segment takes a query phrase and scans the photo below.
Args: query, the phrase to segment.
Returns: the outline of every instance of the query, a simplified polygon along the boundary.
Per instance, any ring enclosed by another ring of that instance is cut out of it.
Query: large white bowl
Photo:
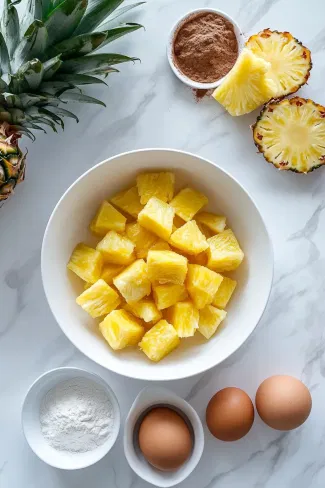
[[[236,180],[215,164],[192,154],[168,149],[147,149],[120,154],[97,165],[80,177],[65,193],[55,208],[47,226],[42,247],[42,274],[45,291],[51,309],[62,330],[75,346],[92,360],[112,371],[129,377],[146,380],[175,380],[201,373],[219,364],[239,348],[252,333],[259,321],[266,306],[272,285],[273,265],[272,245],[262,217],[252,199]],[[87,227],[101,201],[108,198],[115,193],[134,184],[136,175],[141,171],[167,169],[175,171],[178,189],[190,184],[209,197],[209,210],[226,214],[229,226],[234,230],[245,253],[245,260],[234,275],[238,281],[238,287],[228,309],[228,315],[219,331],[211,340],[206,342],[199,332],[194,338],[183,340],[179,348],[158,364],[150,362],[143,353],[135,348],[114,352],[99,334],[97,323],[75,303],[76,296],[84,289],[79,279],[65,268],[75,244],[81,241],[93,243]]]

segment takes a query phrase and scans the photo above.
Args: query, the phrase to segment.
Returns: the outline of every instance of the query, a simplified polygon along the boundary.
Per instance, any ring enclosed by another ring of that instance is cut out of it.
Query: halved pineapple
[[[174,209],[168,204],[154,197],[152,197],[145,206],[143,210],[139,214],[138,218],[138,222],[145,228],[155,234],[159,237],[164,240],[168,240],[172,232],[173,224],[174,213]]]
[[[153,244],[150,248],[150,250],[171,250],[171,248],[167,242],[160,239],[158,241]]]
[[[90,230],[96,235],[101,237],[106,235],[111,229],[117,232],[124,232],[126,222],[126,218],[107,201],[103,201],[96,215],[92,221],[90,225]]]
[[[138,259],[113,279],[114,284],[128,304],[131,303],[137,302],[146,296],[150,295],[151,291],[151,283],[148,277],[147,265],[143,259]]]
[[[172,246],[183,251],[188,254],[195,255],[206,250],[209,246],[205,237],[200,230],[196,222],[193,220],[186,223],[172,234],[169,241]]]
[[[182,285],[184,283],[187,271],[187,259],[184,257],[172,251],[155,251],[149,250],[147,260],[149,280],[153,283],[162,284],[169,283]]]
[[[170,172],[159,172],[157,173],[146,173],[138,175],[136,181],[141,204],[145,205],[152,197],[156,197],[164,202],[169,202],[173,198],[175,181],[175,177],[174,173]]]
[[[238,58],[236,63],[219,87],[218,86],[212,95],[232,116],[239,116],[250,112],[267,102],[275,96],[277,89],[276,84],[268,75],[271,65],[263,59],[256,56],[249,49],[244,48]]]
[[[100,278],[104,280],[107,284],[111,285],[113,282],[113,278],[122,272],[125,267],[126,266],[114,264],[105,264],[102,269],[101,275]]]
[[[186,300],[188,298],[188,294],[185,286],[176,284],[166,284],[162,285],[153,286],[153,296],[158,309],[161,310],[168,308],[172,306],[176,303],[180,301]]]
[[[118,307],[121,301],[119,296],[103,279],[99,279],[99,280],[82,293],[81,295],[77,297],[76,302],[90,315],[94,318],[109,314],[110,312]]]
[[[285,99],[279,102],[271,102],[263,109],[255,124],[252,128],[253,132],[254,141],[258,149],[263,155],[267,162],[271,163],[280,170],[289,170],[300,173],[307,173],[312,171],[325,164],[325,107],[317,104],[311,100],[298,97],[289,99]]]
[[[155,303],[151,298],[145,298],[135,303],[131,303],[126,305],[126,309],[130,311],[137,317],[143,320],[147,323],[154,323],[162,319],[162,313],[158,309]]]
[[[225,228],[226,224],[226,218],[227,217],[218,215],[208,212],[201,212],[195,216],[195,220],[199,223],[204,225],[205,226],[215,234],[222,232]]]
[[[185,188],[178,193],[169,204],[175,209],[175,214],[182,219],[187,222],[191,220],[194,216],[202,207],[208,203],[208,198],[201,193],[191,188]]]
[[[137,185],[127,190],[120,192],[111,198],[111,202],[117,207],[133,217],[137,219],[138,215],[143,208],[143,206],[140,202],[140,198],[138,192]]]
[[[135,318],[130,314],[124,310],[113,310],[99,325],[99,328],[102,334],[112,349],[119,350],[131,345],[136,345],[141,339],[145,332],[145,328],[138,323],[138,319]]]
[[[218,308],[224,309],[227,305],[237,285],[236,281],[228,277],[223,276],[223,280],[216,293],[212,302],[212,305]]]
[[[135,250],[137,258],[146,258],[148,251],[151,247],[157,240],[157,236],[152,233],[143,227],[137,222],[126,225],[126,235],[135,245]]]
[[[161,320],[148,331],[144,335],[139,345],[141,349],[147,356],[150,360],[157,362],[162,359],[176,348],[179,344],[180,340],[176,331],[172,325],[165,320]]]
[[[222,321],[224,320],[227,314],[224,310],[220,310],[212,305],[208,305],[199,312],[199,326],[198,330],[206,339],[210,339],[214,334]]]
[[[188,272],[186,282],[187,289],[192,300],[197,309],[202,309],[207,305],[211,304],[220,285],[222,283],[223,277],[219,274],[203,266],[195,264],[188,264]]]
[[[103,258],[100,252],[80,242],[74,249],[67,265],[68,270],[69,269],[79,276],[80,278],[89,283],[95,283],[99,279],[102,270],[103,262]]]
[[[133,242],[126,237],[121,235],[114,231],[109,231],[106,235],[97,245],[96,249],[101,252],[106,263],[123,264],[127,265],[134,261],[135,257],[134,250],[135,246]]]
[[[178,336],[182,338],[186,337],[190,337],[194,335],[198,327],[199,317],[199,312],[191,301],[183,301],[177,303],[167,310],[167,314],[169,321],[174,327],[177,332]]]
[[[311,54],[308,48],[304,46],[288,32],[281,32],[265,29],[256,35],[251,36],[246,43],[246,47],[252,51],[257,56],[270,63],[270,67],[268,71],[267,76],[272,79],[276,86],[275,98],[279,98],[297,91],[300,87],[306,83],[310,75],[310,71],[312,66],[311,59]]]
[[[219,272],[235,270],[241,263],[244,257],[244,254],[240,247],[238,242],[232,230],[228,229],[207,240],[209,244],[208,255],[208,261],[207,266],[211,269]]]

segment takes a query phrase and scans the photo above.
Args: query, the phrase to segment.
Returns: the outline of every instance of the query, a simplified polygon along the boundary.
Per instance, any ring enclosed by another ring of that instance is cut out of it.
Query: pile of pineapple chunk
[[[138,174],[135,186],[114,196],[108,201],[103,201],[90,225],[91,232],[100,238],[95,249],[81,243],[74,249],[67,267],[85,281],[83,293],[75,300],[92,318],[105,317],[99,324],[100,332],[114,351],[137,344],[150,360],[158,362],[178,346],[181,338],[191,337],[198,331],[207,339],[211,338],[226,315],[225,308],[236,288],[236,281],[221,274],[236,269],[242,262],[244,255],[232,230],[226,227],[226,217],[200,210],[209,202],[206,196],[190,187],[184,188],[174,196],[175,176],[172,172]]]

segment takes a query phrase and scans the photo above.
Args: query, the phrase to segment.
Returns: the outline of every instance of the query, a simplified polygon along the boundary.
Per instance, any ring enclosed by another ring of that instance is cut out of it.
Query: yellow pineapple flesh
[[[135,250],[137,258],[146,258],[148,251],[157,240],[157,236],[153,234],[140,225],[140,224],[136,222],[132,223],[126,225],[126,235],[135,245]]]
[[[198,254],[193,256],[190,256],[189,258],[189,262],[192,264],[198,264],[202,266],[207,266],[208,256],[207,257],[207,252],[202,252]]]
[[[212,302],[212,305],[218,308],[224,309],[227,305],[237,285],[236,281],[228,277],[223,276],[223,280],[216,293]]]
[[[150,248],[150,250],[171,250],[171,248],[167,242],[160,239],[158,241],[153,244]]]
[[[174,208],[176,215],[182,219],[187,222],[193,219],[195,215],[202,207],[208,203],[208,198],[201,193],[191,188],[185,188],[178,193],[169,204]]]
[[[148,277],[148,272],[147,265],[143,259],[138,259],[113,279],[114,284],[121,294],[127,303],[137,302],[146,296],[150,295],[151,291],[151,283]]]
[[[111,202],[118,208],[130,215],[136,219],[137,219],[138,215],[143,208],[143,206],[140,202],[140,198],[138,192],[137,185],[127,190],[120,192],[111,198]]]
[[[172,232],[174,215],[174,210],[169,204],[164,202],[160,200],[153,196],[147,203],[144,208],[139,214],[138,219],[139,224],[159,237],[164,240],[168,240]]]
[[[151,361],[157,362],[161,360],[174,350],[180,343],[179,337],[174,327],[165,320],[161,320],[148,331],[144,335],[139,345],[141,349]]]
[[[126,218],[107,201],[103,201],[96,215],[90,225],[90,230],[96,235],[102,237],[106,235],[111,229],[117,232],[124,232],[126,222]]]
[[[177,215],[175,214],[173,222],[173,227],[174,225],[175,230],[181,227],[186,223],[185,220],[184,220]]]
[[[210,269],[220,272],[227,271],[231,271],[237,269],[241,263],[244,257],[244,254],[240,247],[238,242],[232,230],[228,229],[207,240],[209,244],[208,255],[208,262],[207,264]]]
[[[145,205],[150,199],[150,198],[155,197],[165,202],[169,202],[173,198],[175,181],[175,177],[174,173],[170,172],[159,172],[155,173],[146,173],[138,175],[136,181],[141,204]]]
[[[166,284],[162,285],[153,286],[153,296],[158,309],[161,310],[168,308],[180,301],[184,301],[188,298],[188,294],[185,286],[176,284]]]
[[[103,321],[99,324],[99,328],[103,336],[113,350],[119,350],[132,345],[136,345],[141,339],[145,332],[145,328],[139,324],[138,320],[136,319],[130,314],[124,310],[115,310],[108,314]]]
[[[155,303],[151,298],[145,298],[135,303],[127,304],[126,309],[130,311],[137,317],[141,319],[146,323],[155,323],[162,319],[162,313],[158,309]]]
[[[103,264],[103,260],[102,256],[100,252],[80,242],[73,251],[69,261],[66,267],[79,276],[80,278],[89,283],[95,283],[100,277],[102,269]]]
[[[169,241],[172,246],[183,251],[188,254],[195,255],[200,253],[206,250],[209,246],[205,237],[200,230],[196,222],[193,220],[186,223],[181,227],[176,230],[171,236]]]
[[[191,301],[183,301],[177,303],[167,310],[167,316],[171,324],[172,324],[180,338],[190,337],[194,335],[198,327],[199,317],[199,312]]]
[[[220,310],[212,305],[209,305],[199,311],[199,326],[198,330],[206,339],[210,339],[215,333],[220,324],[225,318],[227,314],[224,310]]]
[[[226,224],[226,218],[227,217],[218,215],[208,212],[201,212],[195,216],[195,218],[196,222],[202,224],[215,234],[222,232],[225,228]]]
[[[134,261],[135,257],[134,250],[135,246],[133,242],[129,239],[122,235],[121,235],[114,231],[109,231],[106,235],[97,245],[96,249],[102,253],[105,262],[108,263],[127,265]]]
[[[124,265],[110,264],[105,264],[102,269],[101,276],[100,276],[107,284],[111,285],[113,282],[113,278],[122,272],[125,267]]]
[[[197,309],[202,309],[207,305],[211,304],[219,287],[223,281],[223,277],[219,274],[203,266],[195,264],[188,264],[188,272],[186,282],[187,290]]]
[[[157,284],[163,284],[167,283],[184,285],[185,278],[187,273],[187,259],[183,256],[172,251],[155,251],[149,250],[147,259],[148,271],[148,275],[151,282]]]
[[[99,279],[99,280],[82,293],[81,295],[77,297],[76,301],[91,317],[96,318],[108,314],[119,306],[120,302],[120,297],[103,279]]]

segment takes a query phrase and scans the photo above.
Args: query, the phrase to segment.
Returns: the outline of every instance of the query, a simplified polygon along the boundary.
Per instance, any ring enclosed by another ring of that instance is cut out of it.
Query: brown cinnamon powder
[[[232,24],[222,16],[212,12],[194,14],[188,18],[181,24],[176,32],[173,44],[174,62],[180,71],[193,81],[205,83],[211,83],[223,77],[228,73],[235,63],[238,56],[238,42]]]

